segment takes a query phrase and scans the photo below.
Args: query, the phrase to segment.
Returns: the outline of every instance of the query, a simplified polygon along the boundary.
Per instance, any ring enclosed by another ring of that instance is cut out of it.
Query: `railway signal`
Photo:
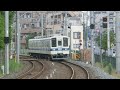
[[[103,28],[107,28],[107,17],[103,17]]]

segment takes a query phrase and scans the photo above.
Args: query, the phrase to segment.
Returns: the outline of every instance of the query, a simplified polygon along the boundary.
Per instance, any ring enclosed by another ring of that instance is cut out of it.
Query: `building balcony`
[[[39,28],[32,28],[34,29],[30,28],[26,28],[25,30],[25,28],[21,30],[21,33],[24,34],[37,32],[40,32],[41,29]]]

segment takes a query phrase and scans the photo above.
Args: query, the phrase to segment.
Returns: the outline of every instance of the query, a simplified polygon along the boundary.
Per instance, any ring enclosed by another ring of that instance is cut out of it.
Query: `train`
[[[69,38],[68,36],[56,35],[51,35],[53,36],[45,37],[41,38],[40,36],[36,36],[35,38],[31,39],[29,39],[28,44],[28,49],[29,49],[28,51],[31,57],[32,56],[38,58],[43,58],[51,60],[63,60],[68,58],[69,56],[69,51],[70,47],[69,47],[70,45]]]

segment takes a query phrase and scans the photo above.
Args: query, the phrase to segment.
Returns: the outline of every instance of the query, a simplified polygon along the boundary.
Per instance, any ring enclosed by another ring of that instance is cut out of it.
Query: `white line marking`
[[[52,74],[50,74],[50,78],[52,78]]]
[[[54,74],[54,70],[52,73]]]
[[[54,63],[52,62],[53,67],[54,65]]]
[[[48,79],[48,76],[46,76],[46,79]]]
[[[54,72],[56,72],[56,69],[54,69]]]

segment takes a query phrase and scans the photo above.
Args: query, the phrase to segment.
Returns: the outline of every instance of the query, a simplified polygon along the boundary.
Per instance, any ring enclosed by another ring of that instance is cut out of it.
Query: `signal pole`
[[[109,10],[108,12],[107,25],[108,25],[107,28],[107,41],[108,53],[108,57],[110,54],[110,34],[109,21]]]
[[[91,35],[91,46],[92,48],[91,53],[91,57],[92,61],[90,62],[92,62],[92,66],[94,66],[94,46],[93,48],[94,44],[93,46],[94,36],[94,30],[95,26],[94,21],[94,11],[90,11],[90,23]]]
[[[115,29],[116,33],[116,69],[117,73],[119,73],[120,75],[120,34],[119,36],[120,30],[120,11],[116,11],[116,25],[115,23],[116,27],[116,31]]]
[[[19,59],[20,49],[20,34],[19,21],[19,11],[16,11],[16,19],[17,23],[16,21],[17,25],[17,63],[19,63]]]
[[[5,39],[4,43],[5,41],[5,74],[9,74],[9,11],[5,11],[5,36],[4,41]]]

